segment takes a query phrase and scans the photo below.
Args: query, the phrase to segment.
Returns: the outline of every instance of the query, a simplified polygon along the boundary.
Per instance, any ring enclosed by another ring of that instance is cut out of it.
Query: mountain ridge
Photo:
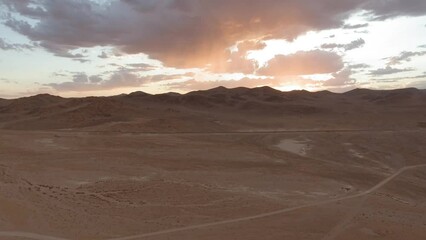
[[[137,92],[107,97],[65,98],[47,94],[41,94],[29,97],[0,101],[0,129],[27,129],[39,130],[76,128],[94,130],[105,130],[114,129],[118,131],[217,131],[268,128],[310,128],[317,127],[324,128],[328,126],[336,125],[347,128],[354,127],[363,128],[372,126],[379,127],[391,127],[396,126],[408,128],[418,127],[420,123],[426,122],[426,91],[411,88],[392,90],[379,90],[357,89],[344,93],[334,93],[327,91],[312,92],[300,91],[283,92],[269,87],[249,88],[231,88],[220,87],[207,90],[190,92],[185,94],[169,93],[152,95],[144,92]]]

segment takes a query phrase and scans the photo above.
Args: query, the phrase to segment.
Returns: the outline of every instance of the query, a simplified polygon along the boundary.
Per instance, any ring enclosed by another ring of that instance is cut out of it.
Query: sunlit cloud
[[[1,19],[0,30],[6,34],[0,38],[0,70],[9,81],[17,82],[19,87],[12,87],[6,81],[0,81],[0,88],[15,92],[35,91],[49,89],[58,94],[93,94],[134,90],[161,92],[171,88],[181,92],[216,86],[222,84],[230,87],[245,86],[270,86],[282,89],[304,89],[315,90],[370,86],[382,87],[384,83],[374,80],[379,77],[399,77],[391,86],[405,86],[414,81],[410,77],[420,76],[426,70],[423,63],[426,51],[422,46],[426,40],[426,5],[424,1],[412,0],[377,1],[373,0],[341,0],[323,1],[301,0],[220,0],[210,1],[188,0],[127,0],[105,1],[83,0],[55,1],[31,0],[0,0]]]

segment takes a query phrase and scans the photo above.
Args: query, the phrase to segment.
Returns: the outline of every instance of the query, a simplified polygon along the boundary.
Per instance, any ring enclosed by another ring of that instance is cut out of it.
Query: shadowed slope
[[[120,131],[186,131],[190,132],[205,131],[221,131],[228,130],[294,128],[326,128],[331,125],[345,128],[392,127],[413,128],[423,124],[426,120],[424,112],[426,105],[426,91],[414,89],[390,90],[392,91],[358,89],[342,94],[332,93],[328,91],[314,92],[300,91],[284,92],[268,87],[263,87],[250,89],[241,87],[232,89],[219,87],[210,90],[190,92],[186,94],[170,93],[155,95],[139,92],[111,97],[65,98],[44,94],[20,99],[0,101],[0,123],[4,129],[54,129],[89,128],[98,130],[109,129]]]

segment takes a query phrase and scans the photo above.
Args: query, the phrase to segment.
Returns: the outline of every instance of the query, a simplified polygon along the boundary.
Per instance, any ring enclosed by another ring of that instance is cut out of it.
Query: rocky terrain
[[[379,91],[360,89],[341,94],[326,92],[311,93],[306,91],[284,92],[265,87],[256,89],[240,88],[233,89],[219,88],[180,95],[175,93],[152,95],[140,92],[112,97],[68,98],[46,95],[10,100],[0,99],[0,239],[85,239],[89,240],[172,239],[266,239],[270,240],[295,239],[329,240],[334,239],[406,239],[423,240],[426,232],[426,91],[414,89]]]

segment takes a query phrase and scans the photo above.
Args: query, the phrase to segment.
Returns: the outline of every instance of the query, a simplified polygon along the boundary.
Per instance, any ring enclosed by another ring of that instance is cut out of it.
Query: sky
[[[117,95],[137,91],[152,93],[177,92],[181,93],[223,86],[230,88],[268,86],[285,91],[298,90],[342,92],[357,88],[386,89],[414,87],[422,89],[426,88],[426,1],[422,0],[157,0],[0,0],[0,98],[13,98],[45,93],[69,97]]]

